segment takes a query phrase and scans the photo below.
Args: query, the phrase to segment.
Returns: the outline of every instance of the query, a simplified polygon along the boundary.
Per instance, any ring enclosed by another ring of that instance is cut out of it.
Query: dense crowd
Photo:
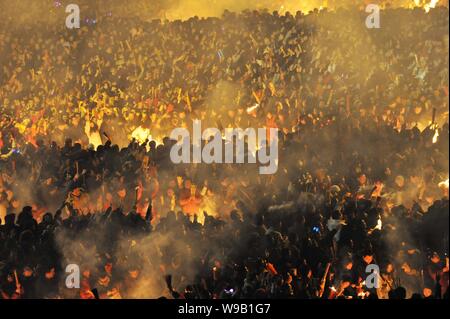
[[[225,13],[223,17],[169,22],[128,20],[107,16],[76,31],[48,25],[9,29],[0,24],[0,173],[0,291],[2,298],[94,298],[96,290],[101,298],[173,297],[178,298],[441,298],[448,295],[448,58],[448,8],[438,8],[426,13],[422,10],[391,9],[383,11],[383,26],[380,30],[365,29],[365,13],[353,10],[325,11],[283,16],[261,12]],[[175,126],[190,129],[193,119],[202,119],[204,127],[279,128],[279,167],[276,175],[259,175],[255,164],[173,164],[168,156],[174,142],[166,137]],[[66,288],[66,265],[78,264],[81,272],[81,289]],[[375,264],[380,267],[379,288],[368,288],[366,265]]]

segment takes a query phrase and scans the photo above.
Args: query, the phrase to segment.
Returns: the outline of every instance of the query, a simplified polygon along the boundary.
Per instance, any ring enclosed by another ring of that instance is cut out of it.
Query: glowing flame
[[[257,103],[256,104],[246,109],[246,112],[249,114],[256,110],[258,108],[259,108],[260,105]]]
[[[440,0],[430,0],[428,3],[424,0],[414,0],[414,5],[410,6],[411,7],[417,7],[422,8],[428,13],[431,9],[436,7],[439,4]]]
[[[132,132],[131,137],[135,139],[138,143],[142,144],[143,143],[147,140],[150,141],[154,140],[155,141],[157,146],[163,144],[161,140],[156,138],[153,138],[150,132],[150,129],[144,128],[141,126],[139,126]],[[147,144],[147,148],[149,147]]]
[[[375,228],[379,230],[383,229],[382,228],[382,221],[380,217],[377,221],[377,224]],[[364,283],[365,285],[365,282]]]
[[[432,9],[430,8],[435,8],[436,6],[439,2],[439,0],[431,0],[430,3],[424,5],[424,9],[427,13]]]
[[[143,126],[139,126],[132,132],[131,137],[133,138],[140,143],[144,143],[148,138],[150,141],[151,137],[150,130],[142,127]]]
[[[439,188],[447,189],[448,191],[449,187],[449,180],[447,177],[447,180],[443,181],[438,184]]]
[[[438,129],[436,127],[435,132],[435,133],[433,137],[432,142],[433,144],[437,142],[439,135]]]

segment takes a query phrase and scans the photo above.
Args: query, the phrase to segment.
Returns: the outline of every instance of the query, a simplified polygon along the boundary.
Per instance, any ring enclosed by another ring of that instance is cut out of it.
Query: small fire
[[[139,126],[132,132],[131,137],[135,139],[138,143],[142,144],[143,143],[147,140],[150,141],[154,140],[156,142],[157,146],[163,144],[161,140],[156,138],[153,138],[150,132],[150,129]]]
[[[448,191],[449,187],[449,179],[446,180],[441,182],[438,185],[439,188],[447,189]]]
[[[434,144],[438,141],[439,133],[438,129],[436,127],[435,132],[435,133],[433,137],[432,142]]]
[[[132,132],[131,137],[133,138],[140,143],[144,143],[148,138],[150,141],[151,137],[150,130],[141,126],[139,126]]]
[[[252,106],[247,108],[246,111],[249,114],[255,111],[257,110],[255,109],[258,109],[260,105],[257,102],[256,104]]]
[[[367,296],[367,293],[365,292],[359,292],[358,294],[358,298],[359,296],[362,300],[363,299]]]
[[[430,0],[428,3],[424,0],[414,0],[414,5],[410,6],[413,7],[418,7],[422,8],[428,13],[431,9],[436,7],[439,4],[440,0]]]
[[[432,9],[430,8],[435,8],[436,6],[439,2],[439,0],[431,0],[430,3],[424,5],[424,9],[427,13]]]
[[[383,229],[382,228],[382,222],[381,218],[378,218],[376,227],[375,228],[379,230]]]

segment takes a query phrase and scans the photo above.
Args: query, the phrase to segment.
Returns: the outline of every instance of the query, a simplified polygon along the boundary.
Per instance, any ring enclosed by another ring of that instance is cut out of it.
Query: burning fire
[[[161,145],[162,143],[159,139],[153,138],[150,132],[150,129],[139,126],[132,132],[131,137],[141,144],[145,142],[146,140],[150,141],[153,140],[155,141],[157,145]]]
[[[362,291],[363,292],[359,292],[358,295],[359,298],[364,299],[367,297],[368,297],[369,293],[370,292],[366,292]]]
[[[439,136],[439,132],[437,128],[435,129],[435,133],[433,137],[432,142],[434,145],[437,141]]]
[[[150,130],[141,126],[139,126],[132,132],[131,137],[133,138],[140,143],[144,143],[147,139],[150,140],[151,138]]]
[[[425,4],[424,8],[427,13],[429,12],[431,8],[435,8],[436,6],[439,2],[439,0],[431,0],[430,3],[426,4]]]
[[[423,8],[427,13],[433,8],[434,8],[439,4],[440,0],[431,0],[428,3],[422,0],[414,0],[414,6],[417,7]]]
[[[449,187],[449,180],[447,177],[447,180],[443,181],[438,184],[439,188],[447,189],[448,191]]]
[[[438,184],[438,186],[441,190],[443,194],[447,199],[449,195],[449,180],[447,177],[447,180],[443,181]]]

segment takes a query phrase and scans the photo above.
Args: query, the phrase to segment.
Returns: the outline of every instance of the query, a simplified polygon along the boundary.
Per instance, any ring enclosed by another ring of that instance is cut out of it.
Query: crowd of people
[[[0,21],[0,258],[0,298],[238,298],[448,298],[448,72],[448,8],[440,7],[432,10],[384,9],[381,29],[366,29],[364,11],[346,9],[282,15],[250,10],[239,14],[227,12],[220,18],[192,18],[186,21],[139,21],[108,15],[75,31],[52,25],[3,27],[9,21]],[[174,141],[166,137],[175,127],[191,128],[194,119],[201,119],[203,127],[232,128],[279,128],[279,157],[276,175],[259,175],[255,164],[172,164],[169,154]],[[79,289],[68,288],[66,266],[79,265],[81,282]],[[367,264],[380,267],[376,288],[369,284]]]

